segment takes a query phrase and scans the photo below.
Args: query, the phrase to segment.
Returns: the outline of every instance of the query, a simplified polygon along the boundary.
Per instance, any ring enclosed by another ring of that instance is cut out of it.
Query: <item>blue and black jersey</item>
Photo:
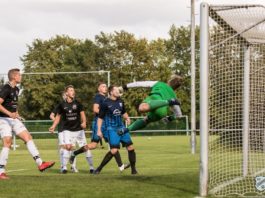
[[[121,99],[113,100],[109,99],[111,98],[107,98],[102,104],[100,108],[99,117],[99,118],[104,119],[104,120],[106,127],[123,127],[124,125],[122,116],[126,113],[126,109],[125,108],[124,103]]]

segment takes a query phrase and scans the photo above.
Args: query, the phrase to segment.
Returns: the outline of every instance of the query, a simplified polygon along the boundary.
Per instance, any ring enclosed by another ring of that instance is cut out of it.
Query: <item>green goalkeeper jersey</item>
[[[167,84],[163,82],[158,81],[158,82],[153,85],[151,89],[151,93],[148,95],[154,95],[152,94],[160,95],[161,97],[161,99],[165,100],[169,100],[173,98],[176,98],[176,95],[173,89]]]

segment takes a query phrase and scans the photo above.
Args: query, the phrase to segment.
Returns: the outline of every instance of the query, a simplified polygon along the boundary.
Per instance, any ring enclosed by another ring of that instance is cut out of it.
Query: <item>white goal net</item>
[[[206,4],[201,4],[201,11],[207,11],[208,19],[201,18],[201,22],[207,25],[201,25],[201,28],[206,28],[201,33],[207,32],[208,36],[201,35],[201,51],[207,47],[206,54],[201,53],[202,60],[206,57],[208,61],[201,62],[201,72],[207,73],[206,83],[201,79],[202,84],[207,85],[207,91],[206,102],[201,101],[201,120],[201,132],[207,132],[207,139],[201,141],[204,143],[208,141],[208,146],[206,154],[208,159],[206,176],[207,186],[202,187],[206,189],[207,194],[212,194],[216,196],[224,196],[265,197],[265,7],[258,5],[249,5],[209,6]],[[203,175],[201,171],[201,180]]]

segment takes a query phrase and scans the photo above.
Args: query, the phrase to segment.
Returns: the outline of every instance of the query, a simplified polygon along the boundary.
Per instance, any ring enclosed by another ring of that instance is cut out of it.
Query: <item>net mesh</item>
[[[256,183],[256,176],[265,177],[265,84],[264,75],[265,77],[265,7],[257,5],[245,5],[243,6],[210,6],[210,33],[209,56],[209,159],[209,183],[208,188],[210,193],[219,196],[228,196],[234,195],[256,197],[265,196],[265,182],[260,182]],[[244,132],[243,127],[245,122],[244,117],[244,106],[249,108],[248,118],[249,122],[249,128],[247,136],[248,140],[247,146],[243,144],[244,136]],[[244,74],[247,62],[250,62],[249,85],[245,85]],[[245,90],[249,90],[249,103],[244,96]],[[247,154],[244,155],[243,149],[247,147]],[[243,166],[243,160],[247,160],[247,164]]]

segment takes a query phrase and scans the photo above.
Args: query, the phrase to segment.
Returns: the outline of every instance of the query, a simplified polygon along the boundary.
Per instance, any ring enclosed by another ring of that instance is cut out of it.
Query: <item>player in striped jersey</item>
[[[112,158],[116,154],[120,148],[120,144],[126,148],[128,152],[129,161],[131,166],[131,174],[137,174],[136,165],[135,167],[136,161],[136,155],[131,138],[129,133],[123,134],[119,134],[119,131],[125,127],[123,120],[124,119],[127,124],[130,124],[130,119],[127,113],[125,108],[124,103],[120,98],[120,94],[118,86],[110,86],[109,91],[110,96],[103,103],[101,107],[99,112],[98,125],[97,135],[102,138],[103,136],[101,129],[102,124],[104,120],[106,126],[109,139],[110,150],[105,156],[99,167],[95,170],[94,174],[99,174],[103,168]]]

